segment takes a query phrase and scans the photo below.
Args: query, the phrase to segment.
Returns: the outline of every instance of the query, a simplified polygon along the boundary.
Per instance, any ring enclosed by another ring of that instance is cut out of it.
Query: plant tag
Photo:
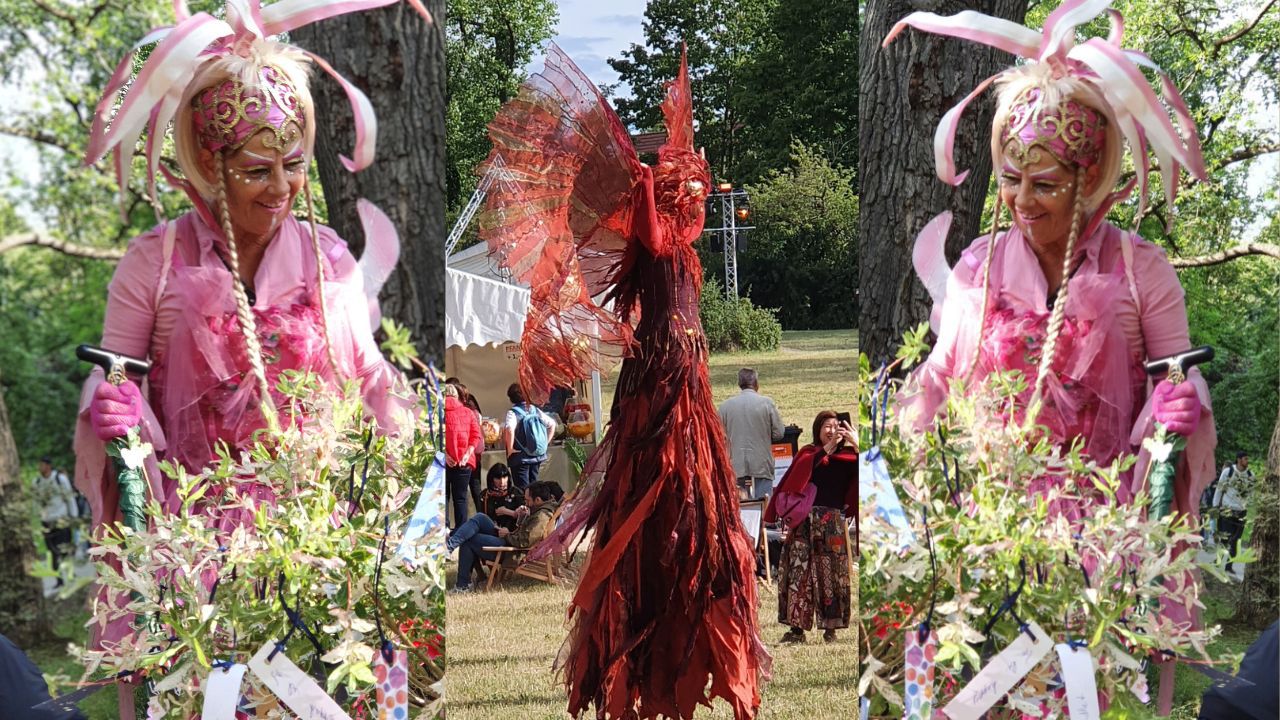
[[[1059,661],[1065,688],[1071,720],[1098,720],[1100,715],[1095,678],[1095,666],[1092,654],[1086,650],[1075,648],[1065,642],[1055,646]]]
[[[276,645],[276,639],[266,642],[249,662],[249,667],[279,699],[300,717],[310,720],[351,720],[336,702],[310,677],[299,668],[282,652],[276,653],[274,659],[267,660]]]
[[[378,711],[378,720],[407,720],[409,708],[408,695],[408,656],[405,650],[394,650],[391,664],[387,662],[381,651],[377,651],[373,669],[376,685],[376,696]]]
[[[859,496],[864,499],[873,499],[875,503],[875,514],[897,530],[897,546],[900,551],[909,547],[915,542],[915,538],[890,477],[886,463],[877,446],[860,455],[859,474]]]
[[[1051,639],[1036,623],[1029,623],[1029,629],[1035,638],[1034,642],[1021,632],[1013,642],[993,658],[942,711],[953,720],[978,720],[990,707],[1007,693],[1040,662],[1053,646]]]
[[[201,716],[203,720],[235,720],[236,707],[241,695],[241,686],[244,675],[247,669],[245,665],[237,663],[227,669],[216,667],[212,668],[204,683],[204,697]]]
[[[930,631],[922,645],[919,640],[919,628],[912,628],[906,632],[905,659],[904,720],[929,720],[933,717],[934,685],[935,672],[934,659],[936,652],[936,636]]]
[[[443,453],[437,453],[434,461],[429,469],[413,513],[405,529],[396,554],[415,566],[421,565],[425,558],[425,552],[413,546],[433,527],[443,522],[443,507],[445,460]]]

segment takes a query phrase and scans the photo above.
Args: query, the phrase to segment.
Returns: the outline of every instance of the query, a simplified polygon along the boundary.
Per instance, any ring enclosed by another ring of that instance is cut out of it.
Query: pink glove
[[[1155,420],[1163,424],[1168,431],[1187,437],[1194,433],[1200,421],[1202,407],[1196,390],[1192,383],[1186,382],[1175,385],[1167,380],[1163,380],[1156,386],[1153,396],[1153,415]]]
[[[115,386],[108,382],[103,382],[95,389],[90,406],[90,422],[95,433],[103,443],[126,435],[129,428],[139,424],[141,417],[142,399],[140,389],[130,380],[119,386]]]

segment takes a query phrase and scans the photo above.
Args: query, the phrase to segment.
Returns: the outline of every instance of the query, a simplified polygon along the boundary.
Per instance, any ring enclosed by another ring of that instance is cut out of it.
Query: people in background
[[[740,393],[721,404],[718,413],[727,437],[734,474],[738,480],[741,499],[752,499],[763,497],[771,490],[775,473],[772,443],[783,439],[785,430],[778,410],[773,400],[758,393],[758,374],[753,368],[741,368],[738,374]]]
[[[497,526],[505,528],[510,531],[515,530],[516,526],[517,509],[524,504],[524,493],[516,489],[511,483],[511,474],[506,464],[498,463],[490,468],[487,475],[487,487],[482,496],[480,511],[494,521]]]
[[[512,531],[499,526],[487,515],[477,514],[452,532],[445,543],[449,551],[459,550],[458,574],[454,592],[467,592],[470,588],[473,574],[478,568],[478,560],[493,560],[494,553],[482,548],[506,546],[523,549],[529,549],[541,542],[554,527],[554,515],[560,504],[555,498],[556,483],[549,481],[539,481],[524,490],[525,504],[516,510],[517,527]]]
[[[521,490],[537,482],[541,465],[547,460],[547,449],[555,427],[554,421],[540,409],[527,401],[519,385],[513,383],[508,389],[508,397],[512,405],[505,418],[502,435],[514,484]]]

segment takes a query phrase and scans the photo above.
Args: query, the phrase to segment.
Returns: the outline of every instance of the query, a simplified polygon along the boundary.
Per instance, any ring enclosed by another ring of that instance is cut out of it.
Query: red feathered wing
[[[596,302],[610,287],[627,255],[632,193],[642,167],[624,125],[595,86],[554,43],[549,48],[544,69],[524,82],[517,97],[503,106],[488,128],[493,150],[482,171],[502,161],[479,221],[479,232],[496,261],[532,292],[521,344],[520,383],[531,399],[542,399],[552,387],[590,376],[593,370],[607,371],[631,343],[631,327],[614,311]]]

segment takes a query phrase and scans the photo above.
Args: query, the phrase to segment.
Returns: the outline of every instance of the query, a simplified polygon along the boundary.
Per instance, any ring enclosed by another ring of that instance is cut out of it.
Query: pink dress
[[[1182,288],[1162,249],[1105,222],[1079,244],[1084,259],[1070,281],[1066,315],[1051,376],[1045,383],[1045,406],[1039,419],[1061,445],[1083,436],[1087,453],[1102,464],[1122,453],[1139,452],[1142,439],[1153,432],[1151,385],[1142,370],[1142,362],[1186,350],[1191,346]],[[991,265],[987,323],[973,381],[978,381],[994,370],[1021,369],[1033,386],[1050,313],[1047,282],[1031,247],[1016,226],[1001,237]],[[927,425],[945,402],[950,378],[965,377],[972,361],[982,309],[982,273],[989,246],[985,235],[967,248],[949,276],[935,348],[914,376],[919,382],[918,392],[903,398],[909,421]],[[1213,477],[1216,436],[1208,387],[1198,369],[1188,373],[1203,407],[1201,421],[1176,467],[1174,510],[1197,516],[1199,495]],[[1121,494],[1127,501],[1136,493],[1150,457],[1142,450]],[[1066,513],[1077,517],[1083,508],[1069,508]]]
[[[193,211],[133,239],[109,286],[102,347],[128,355],[152,359],[153,367],[144,388],[141,436],[155,447],[157,457],[176,461],[197,473],[214,457],[215,443],[223,440],[233,449],[241,447],[264,422],[257,407],[256,391],[237,318],[230,273],[214,248],[223,244],[222,234]],[[307,225],[289,215],[267,247],[255,276],[255,315],[268,382],[273,386],[284,369],[309,370],[332,382],[317,294],[315,258]],[[401,374],[383,358],[372,334],[361,274],[345,243],[330,229],[320,225],[318,233],[326,264],[326,300],[336,359],[343,376],[359,382],[366,409],[384,432],[397,432],[407,421],[408,391]],[[76,431],[76,485],[90,501],[93,527],[120,519],[115,474],[89,422],[88,405],[104,374],[96,369],[84,385]],[[147,468],[151,494],[171,513],[179,507],[174,484],[163,476],[152,459]],[[129,633],[129,621],[123,618],[101,633],[98,640],[115,640]],[[269,487],[248,485],[242,491],[268,502],[275,498]],[[225,516],[218,521],[229,530],[239,519]]]

